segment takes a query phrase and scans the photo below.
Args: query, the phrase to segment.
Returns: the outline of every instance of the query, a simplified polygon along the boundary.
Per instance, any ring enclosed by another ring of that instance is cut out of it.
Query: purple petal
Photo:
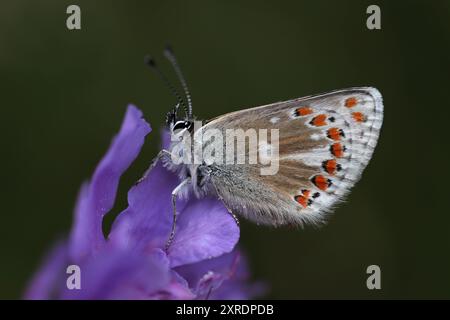
[[[189,287],[187,282],[180,276],[175,272],[171,270],[171,279],[169,285],[165,288],[154,294],[149,297],[149,299],[156,300],[191,300],[195,298],[195,295]]]
[[[170,233],[172,221],[171,191],[178,185],[179,181],[178,177],[164,168],[162,163],[158,163],[142,180],[129,191],[128,196],[129,207],[116,218],[109,236],[109,241],[119,247],[143,251],[151,251],[155,248],[163,248]],[[185,201],[178,201],[177,205],[180,211],[184,208]]]
[[[238,250],[234,251],[216,258],[202,261],[197,263],[182,266],[175,269],[178,273],[188,281],[189,285],[197,296],[197,299],[205,299],[205,298],[222,300],[223,299],[248,299],[261,295],[264,291],[264,286],[259,283],[249,283],[249,276],[247,263],[244,257]]]
[[[217,300],[241,300],[254,299],[263,295],[268,291],[266,284],[259,281],[257,282],[251,282],[249,274],[247,261],[244,255],[240,254],[238,256],[237,267],[227,280],[226,279],[218,289],[213,291],[210,296],[210,299]]]
[[[120,177],[138,155],[144,142],[144,138],[151,130],[150,126],[142,117],[142,112],[132,105],[129,105],[123,122],[120,131],[113,140],[108,151],[97,167],[90,183],[84,185],[80,193],[78,200],[77,208],[75,212],[75,219],[70,241],[70,257],[76,261],[96,251],[105,241],[102,231],[102,221],[103,217],[113,206]]]
[[[24,297],[25,299],[40,300],[52,299],[55,292],[56,294],[57,284],[61,281],[62,271],[67,265],[67,249],[65,244],[59,243],[53,248],[45,259],[43,264],[33,278],[29,285]]]
[[[232,251],[239,239],[240,230],[234,219],[219,200],[210,198],[206,198],[199,200],[191,198],[184,209],[180,211],[177,223],[177,229],[174,240],[169,249],[168,254],[172,267],[193,263],[206,259],[210,259]]]
[[[225,254],[219,257],[214,258],[191,264],[181,266],[175,269],[189,284],[189,285],[194,291],[198,298],[205,299],[212,292],[218,289],[224,281],[232,277],[236,272],[239,260],[239,256],[238,252],[235,251]]]
[[[171,277],[171,272],[169,268],[167,258],[158,253],[144,256],[111,248],[106,246],[105,249],[100,252],[95,256],[92,256],[80,265],[81,273],[81,289],[70,290],[66,288],[63,290],[62,299],[148,299],[160,291],[165,289],[169,285]]]
[[[168,284],[164,288],[153,294],[148,298],[155,300],[189,300],[195,298],[194,294],[191,290],[186,280],[180,276],[174,271],[170,269],[170,280]],[[169,267],[169,261],[164,251],[159,249],[155,249],[152,253],[153,256],[158,259],[165,262],[166,266]]]

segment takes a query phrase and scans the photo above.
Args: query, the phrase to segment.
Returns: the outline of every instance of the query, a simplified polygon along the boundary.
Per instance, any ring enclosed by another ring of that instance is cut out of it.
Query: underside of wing
[[[261,168],[267,166],[260,163],[254,164],[232,164],[212,166],[212,181],[217,191],[229,208],[257,222],[274,225],[311,223],[315,224],[324,222],[326,213],[330,212],[358,180],[371,157],[377,142],[383,118],[383,107],[381,95],[377,89],[369,87],[345,89],[319,95],[306,97],[235,112],[219,117],[208,122],[204,128],[215,128],[224,132],[228,129],[269,129],[279,129],[278,168],[276,174],[262,175]],[[259,143],[257,152],[273,144],[269,137],[266,143]],[[250,156],[252,151],[245,148],[246,157]]]

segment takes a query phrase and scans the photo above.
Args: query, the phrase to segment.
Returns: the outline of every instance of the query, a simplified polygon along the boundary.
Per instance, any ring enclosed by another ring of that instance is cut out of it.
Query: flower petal
[[[168,251],[168,255],[172,267],[193,263],[206,259],[210,259],[232,251],[239,239],[240,230],[234,219],[219,200],[211,198],[206,198],[199,200],[191,198],[186,205],[184,210],[180,211],[174,240]]]
[[[171,277],[171,272],[168,266],[167,258],[157,254],[147,255],[145,256],[120,250],[107,246],[96,255],[90,257],[80,265],[81,275],[81,289],[70,290],[65,288],[62,293],[62,299],[148,299],[160,291],[165,289],[169,285]]]
[[[186,281],[179,275],[175,271],[171,271],[171,279],[169,285],[163,289],[156,293],[150,296],[149,299],[156,300],[191,300],[196,297],[189,287]]]
[[[244,255],[239,254],[238,258],[237,267],[227,280],[226,279],[218,289],[211,292],[210,299],[217,300],[241,300],[254,299],[263,296],[268,290],[267,284],[260,281],[255,282],[251,282],[248,269],[248,265]]]
[[[179,183],[178,177],[173,173],[164,168],[162,163],[158,162],[146,175],[138,184],[131,188],[128,194],[128,199],[129,207],[124,211],[118,215],[112,227],[109,237],[109,241],[119,247],[151,252],[155,248],[163,248],[169,236],[172,222],[172,217],[171,192]],[[177,203],[179,210],[183,209],[185,202],[182,200]]]
[[[77,261],[81,258],[92,253],[104,244],[105,240],[102,231],[102,220],[104,215],[113,207],[120,178],[123,173],[130,165],[138,155],[144,142],[144,138],[151,130],[150,126],[142,117],[142,112],[132,105],[129,105],[123,122],[120,131],[113,140],[108,151],[97,167],[89,184],[85,184],[80,192],[75,217],[74,225],[71,234],[69,253],[71,258]]]
[[[216,299],[220,300],[227,299],[237,299],[235,300],[248,299],[261,295],[265,290],[264,285],[260,283],[250,283],[247,263],[244,256],[236,249],[232,252],[213,259],[201,261],[197,263],[182,266],[175,269],[178,273],[188,281],[189,285],[197,296],[197,299]]]

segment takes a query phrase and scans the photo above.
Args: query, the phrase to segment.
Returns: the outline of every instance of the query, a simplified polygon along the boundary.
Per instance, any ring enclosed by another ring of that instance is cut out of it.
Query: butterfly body
[[[202,124],[199,128],[195,128],[193,117],[179,119],[175,116],[168,116],[168,124],[172,137],[168,153],[186,159],[181,163],[176,163],[172,157],[166,157],[165,164],[171,170],[178,173],[181,181],[187,181],[179,191],[181,193],[192,191],[197,197],[216,196],[221,199],[230,212],[239,214],[258,223],[276,226],[288,224],[302,225],[306,223],[319,224],[324,222],[327,214],[339,203],[358,180],[371,157],[377,142],[383,118],[383,107],[381,95],[376,88],[361,87],[340,90],[318,95],[305,97],[225,114]],[[245,133],[249,130],[278,130],[278,151],[276,158],[279,167],[275,174],[260,174],[265,165],[258,163],[239,163],[225,160],[242,158],[248,160],[252,155],[259,156],[261,149],[273,145],[273,136],[258,144],[256,150],[246,148],[230,151],[225,146],[225,139],[204,141],[203,136],[204,131],[212,131],[228,137],[230,130],[238,130]],[[202,158],[202,152],[207,147],[224,151],[215,161],[194,161]]]

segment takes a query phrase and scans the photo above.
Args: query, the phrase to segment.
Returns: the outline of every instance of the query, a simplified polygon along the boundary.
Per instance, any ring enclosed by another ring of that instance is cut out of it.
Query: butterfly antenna
[[[165,57],[169,60],[173,67],[180,81],[184,91],[187,100],[188,108],[188,113],[187,111],[188,118],[192,118],[192,101],[190,93],[186,82],[182,72],[177,61],[173,51],[171,47],[170,46],[166,46],[164,53]]]
[[[179,106],[182,105],[186,113],[188,113],[188,109],[187,109],[185,101],[182,99],[180,94],[168,79],[157,66],[155,60],[150,56],[148,55],[144,57],[144,63],[150,67],[164,83],[166,86],[171,92],[173,96],[177,99],[178,103],[175,108],[175,111],[177,111]]]

